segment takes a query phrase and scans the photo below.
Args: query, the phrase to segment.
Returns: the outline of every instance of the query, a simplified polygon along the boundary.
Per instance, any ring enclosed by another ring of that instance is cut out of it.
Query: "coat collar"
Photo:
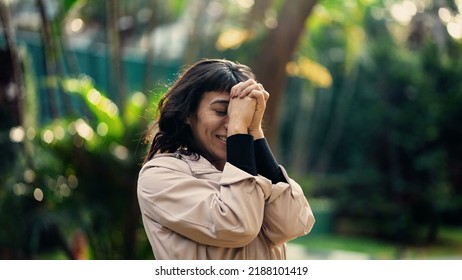
[[[213,173],[219,173],[223,172],[219,170],[208,161],[205,157],[198,155],[192,154],[194,155],[186,155],[180,151],[179,150],[173,153],[164,153],[155,155],[155,158],[167,156],[168,157],[174,157],[187,163],[192,173],[196,175],[202,174]]]

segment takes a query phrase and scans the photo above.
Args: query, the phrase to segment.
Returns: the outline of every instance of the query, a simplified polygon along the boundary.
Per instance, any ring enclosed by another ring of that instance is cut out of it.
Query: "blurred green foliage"
[[[3,170],[7,175],[5,184],[6,188],[2,188],[1,218],[4,231],[0,239],[9,250],[2,249],[6,258],[39,258],[53,251],[67,258],[74,258],[75,251],[86,250],[85,258],[106,259],[137,258],[149,258],[149,245],[144,244],[142,249],[135,252],[135,237],[142,243],[144,238],[137,236],[131,236],[131,231],[138,236],[139,221],[138,206],[136,200],[136,178],[145,152],[144,135],[154,112],[146,107],[155,103],[160,94],[151,94],[149,98],[139,92],[135,92],[129,98],[122,116],[117,106],[101,92],[94,87],[92,79],[86,76],[75,78],[68,78],[61,81],[67,94],[77,95],[86,105],[89,112],[88,116],[70,116],[57,119],[46,125],[37,128],[29,127],[28,134],[22,144],[31,148],[19,151],[12,165]],[[75,240],[82,232],[85,241],[80,249],[76,247]]]
[[[407,26],[395,25],[383,14],[387,12],[380,3],[375,5],[353,6],[352,10],[360,9],[361,13],[352,13],[352,17],[332,17],[332,22],[326,26],[313,19],[320,26],[311,33],[310,41],[315,45],[306,51],[325,65],[333,75],[333,86],[327,89],[304,86],[295,76],[289,83],[293,88],[301,88],[300,92],[309,92],[307,96],[300,93],[292,95],[293,100],[287,100],[288,115],[283,120],[282,146],[286,154],[294,156],[285,158],[297,173],[304,173],[308,170],[309,181],[307,191],[315,196],[331,200],[336,233],[370,236],[387,239],[402,244],[427,244],[437,242],[439,229],[444,225],[462,225],[459,218],[462,208],[462,181],[460,177],[462,128],[458,124],[462,118],[459,106],[462,96],[462,46],[460,40],[452,38],[443,27],[442,22],[430,22],[437,19],[438,6],[431,5],[421,10]],[[303,139],[304,147],[292,145],[297,132]],[[347,16],[350,11],[343,8],[333,8],[332,15],[341,10]],[[347,55],[352,42],[359,45],[352,54]],[[425,29],[426,24],[432,25],[434,29]],[[351,56],[355,56],[353,65],[350,60]],[[327,12],[322,19],[329,18]],[[310,131],[304,135],[303,130]]]

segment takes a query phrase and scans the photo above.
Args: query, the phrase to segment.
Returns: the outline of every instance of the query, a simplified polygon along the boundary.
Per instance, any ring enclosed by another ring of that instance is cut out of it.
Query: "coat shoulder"
[[[187,173],[191,173],[189,163],[188,164],[189,159],[188,159],[183,156],[176,153],[166,153],[157,155],[147,162],[141,169],[140,174],[141,174],[152,168],[164,168],[183,172]]]

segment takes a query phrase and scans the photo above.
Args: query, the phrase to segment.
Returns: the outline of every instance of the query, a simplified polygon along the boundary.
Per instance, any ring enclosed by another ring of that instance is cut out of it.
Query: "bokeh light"
[[[333,81],[332,76],[327,68],[320,64],[312,60],[305,57],[301,57],[297,62],[289,62],[286,66],[286,72],[291,76],[298,76],[306,79],[310,81],[315,85],[322,88],[326,88],[331,86]]]
[[[78,135],[88,141],[92,140],[94,136],[94,132],[92,128],[82,119],[78,119],[75,123],[75,129]]]
[[[219,37],[216,43],[216,48],[219,50],[233,49],[237,48],[243,43],[249,39],[254,35],[251,31],[238,28],[230,28],[222,33]]]
[[[42,134],[42,139],[45,143],[50,144],[53,142],[54,138],[54,133],[49,129],[45,130]]]
[[[69,187],[73,189],[77,188],[78,184],[78,178],[74,175],[69,175],[67,179]]]
[[[35,188],[35,189],[33,193],[34,198],[38,201],[39,201],[39,202],[43,200],[44,196],[44,195],[43,191],[39,188]]]
[[[129,150],[125,146],[117,144],[113,143],[115,144],[112,144],[112,154],[117,158],[120,160],[127,160],[129,156]]]
[[[417,7],[415,3],[411,1],[404,1],[401,3],[396,3],[392,5],[390,11],[393,18],[399,22],[403,24],[408,24],[411,20],[414,15],[416,15],[417,11]]]
[[[243,8],[246,9],[248,9],[252,7],[255,3],[255,1],[253,0],[237,0],[238,5]]]
[[[13,189],[14,194],[18,196],[23,195],[26,193],[27,189],[27,185],[26,185],[23,183],[19,182],[14,184]]]
[[[70,24],[70,29],[71,31],[76,33],[80,32],[84,28],[85,24],[83,20],[80,18],[75,18],[77,19],[73,19]]]
[[[10,129],[9,137],[12,142],[18,143],[23,141],[25,136],[25,132],[23,127],[19,126],[18,127],[14,127]]]
[[[29,183],[33,183],[35,181],[36,175],[34,171],[30,169],[26,169],[28,170],[25,170],[23,175],[25,182]]]
[[[109,130],[109,126],[104,122],[100,122],[97,127],[97,130],[96,130],[98,134],[99,135],[103,137],[106,136]]]

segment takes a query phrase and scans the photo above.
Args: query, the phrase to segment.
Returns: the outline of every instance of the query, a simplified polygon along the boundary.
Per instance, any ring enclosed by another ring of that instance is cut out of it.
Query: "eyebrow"
[[[217,100],[215,100],[210,103],[210,105],[217,104],[223,104],[227,105],[229,104],[229,100],[219,99]]]

